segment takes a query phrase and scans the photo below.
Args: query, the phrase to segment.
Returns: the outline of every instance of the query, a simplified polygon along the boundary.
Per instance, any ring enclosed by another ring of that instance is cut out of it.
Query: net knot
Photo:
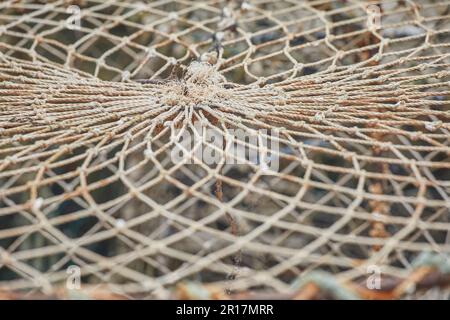
[[[225,98],[227,90],[224,88],[225,78],[211,65],[207,63],[194,61],[188,66],[184,75],[180,80],[173,81],[169,81],[166,86],[163,102],[168,105],[198,105],[219,98]]]
[[[193,83],[201,85],[218,85],[221,83],[225,82],[224,76],[219,73],[213,66],[208,63],[203,62],[193,61],[188,67],[184,76],[184,81],[187,83]]]

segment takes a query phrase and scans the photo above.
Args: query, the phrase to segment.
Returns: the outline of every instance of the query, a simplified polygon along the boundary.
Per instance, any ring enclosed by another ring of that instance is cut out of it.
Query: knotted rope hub
[[[208,104],[208,102],[218,99],[225,99],[230,97],[230,91],[225,88],[225,78],[211,65],[206,63],[194,61],[187,67],[185,72],[181,79],[173,80],[166,82],[163,89],[164,93],[162,101],[165,104],[172,106],[178,105],[181,106],[197,106],[203,104]]]

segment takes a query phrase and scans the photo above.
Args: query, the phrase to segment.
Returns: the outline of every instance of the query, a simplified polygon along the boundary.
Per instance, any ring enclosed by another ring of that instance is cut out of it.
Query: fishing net
[[[138,298],[237,298],[254,296],[276,298],[448,298],[450,239],[450,1],[370,1],[350,0],[280,1],[177,1],[84,0],[30,1],[10,0],[0,2],[0,297],[71,296]],[[73,271],[79,270],[81,289],[66,289]]]

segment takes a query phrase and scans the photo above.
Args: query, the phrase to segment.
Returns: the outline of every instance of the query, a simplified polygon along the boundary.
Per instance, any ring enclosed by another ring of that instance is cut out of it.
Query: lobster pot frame
[[[273,1],[269,0],[239,1],[24,0],[0,2],[0,297],[176,298],[252,298],[432,298],[447,299],[450,270],[450,1],[367,1],[356,0]]]

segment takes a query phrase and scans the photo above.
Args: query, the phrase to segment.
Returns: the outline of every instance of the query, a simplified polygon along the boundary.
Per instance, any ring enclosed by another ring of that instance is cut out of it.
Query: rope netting
[[[448,297],[450,236],[450,1],[413,0],[374,1],[346,0],[286,1],[186,1],[77,0],[35,1],[6,0],[0,3],[0,294],[61,296],[71,266],[79,266],[82,286],[93,298],[114,293],[121,297],[157,298],[178,297],[223,298],[248,296],[312,298],[316,297],[361,298]],[[381,287],[373,290],[365,285],[376,269],[380,271]],[[245,156],[255,150],[256,160]]]

